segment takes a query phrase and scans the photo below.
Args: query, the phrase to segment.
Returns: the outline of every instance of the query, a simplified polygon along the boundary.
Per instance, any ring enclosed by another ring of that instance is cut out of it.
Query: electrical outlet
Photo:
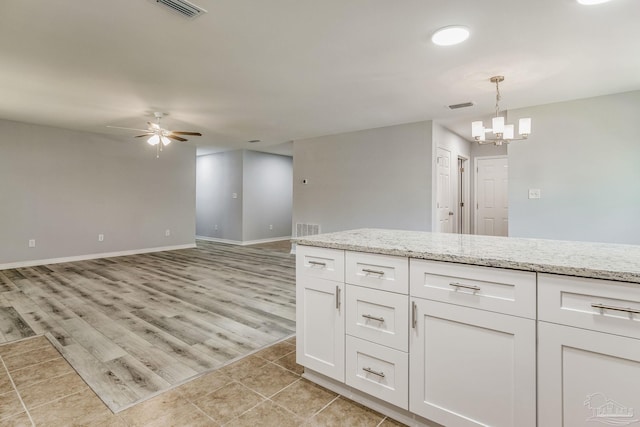
[[[103,242],[104,240],[104,234],[98,234],[98,240],[99,242]]]
[[[234,192],[233,194],[232,192],[232,197],[233,199],[237,199],[238,198],[238,194]]]
[[[539,189],[529,189],[528,196],[529,199],[540,199],[541,197],[541,190]]]
[[[216,223],[214,226],[214,230],[218,231],[216,230],[218,230],[218,226]]]
[[[30,239],[28,242],[28,247],[31,248],[35,248],[36,246],[36,240],[34,239]]]
[[[269,230],[273,230],[273,225],[269,225]]]
[[[165,232],[165,236],[168,237],[172,234],[171,233],[170,229],[166,229]]]

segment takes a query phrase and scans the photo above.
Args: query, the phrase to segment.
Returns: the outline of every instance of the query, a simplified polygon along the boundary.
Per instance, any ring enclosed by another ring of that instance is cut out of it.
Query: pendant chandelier
[[[485,128],[482,121],[476,121],[472,122],[472,137],[480,144],[493,144],[497,146],[514,141],[527,139],[531,131],[531,118],[521,118],[519,121],[519,138],[514,137],[514,124],[505,124],[505,117],[499,115],[500,110],[499,103],[501,97],[499,89],[499,83],[504,81],[504,76],[495,76],[490,78],[490,82],[495,83],[496,89],[496,93],[495,116],[492,120],[492,128]],[[485,134],[491,131],[495,136],[491,138],[487,138]]]

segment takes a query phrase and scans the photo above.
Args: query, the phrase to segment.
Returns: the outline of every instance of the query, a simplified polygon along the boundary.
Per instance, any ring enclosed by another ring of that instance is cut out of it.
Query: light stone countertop
[[[359,229],[348,231],[329,233],[292,239],[296,244],[305,245],[434,260],[557,274],[640,283],[640,245],[628,245],[502,237],[375,229]]]

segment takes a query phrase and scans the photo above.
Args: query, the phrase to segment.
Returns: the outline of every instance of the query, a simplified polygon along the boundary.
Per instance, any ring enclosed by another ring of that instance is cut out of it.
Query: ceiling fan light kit
[[[505,124],[505,117],[500,115],[499,102],[501,98],[499,87],[499,83],[504,81],[504,76],[495,76],[490,78],[490,82],[494,83],[496,87],[496,95],[495,116],[492,120],[492,128],[485,128],[483,121],[476,121],[472,122],[472,136],[480,145],[491,144],[498,146],[514,141],[527,139],[531,132],[531,118],[523,118],[519,119],[519,124],[518,129],[519,137],[515,138],[515,130],[513,124]],[[492,138],[487,138],[485,134],[491,132],[496,136]]]
[[[150,145],[156,147],[156,157],[158,158],[164,146],[169,145],[174,140],[184,142],[189,140],[178,135],[201,136],[203,135],[198,132],[184,131],[173,131],[162,128],[160,124],[161,119],[167,114],[160,112],[154,112],[154,116],[156,119],[156,123],[147,122],[148,126],[147,130],[118,127],[116,126],[107,126],[107,127],[131,130],[135,130],[145,132],[143,134],[135,136],[136,138],[149,137],[146,142]]]

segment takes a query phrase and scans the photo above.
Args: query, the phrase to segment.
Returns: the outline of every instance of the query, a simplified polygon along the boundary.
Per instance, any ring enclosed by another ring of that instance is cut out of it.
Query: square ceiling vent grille
[[[156,0],[156,3],[160,4],[174,12],[188,18],[192,19],[201,15],[207,12],[206,10],[187,1],[183,0]]]

